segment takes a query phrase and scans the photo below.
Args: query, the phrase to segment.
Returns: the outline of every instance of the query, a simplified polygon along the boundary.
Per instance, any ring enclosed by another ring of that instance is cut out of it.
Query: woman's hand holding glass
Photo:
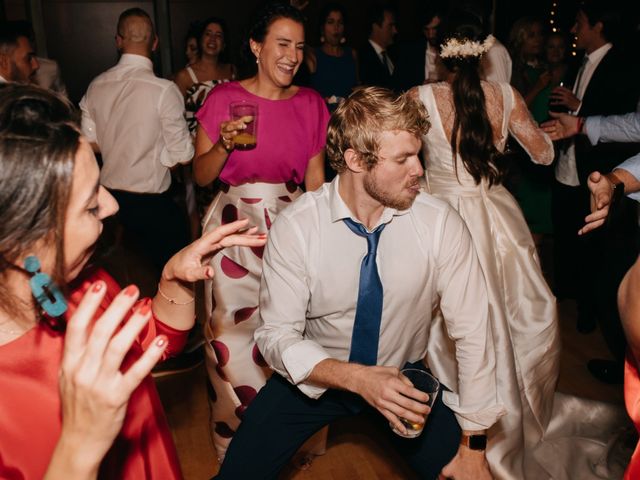
[[[235,120],[229,120],[221,123],[220,128],[220,136],[219,141],[222,146],[227,152],[231,152],[235,148],[235,144],[234,140],[241,132],[247,128],[247,124],[253,120],[253,116],[246,116]]]

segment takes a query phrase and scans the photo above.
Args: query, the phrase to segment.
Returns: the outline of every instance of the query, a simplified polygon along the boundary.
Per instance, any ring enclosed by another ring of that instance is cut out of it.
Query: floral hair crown
[[[476,41],[472,41],[468,39],[459,40],[455,38],[450,38],[442,47],[440,53],[441,58],[447,58],[456,57],[460,58],[469,57],[480,57],[488,51],[495,42],[495,37],[492,35],[488,35],[483,42]]]

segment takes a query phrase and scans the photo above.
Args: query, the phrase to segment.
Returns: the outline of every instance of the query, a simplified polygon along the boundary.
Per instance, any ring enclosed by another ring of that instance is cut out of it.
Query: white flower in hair
[[[495,37],[492,35],[488,35],[483,42],[474,41],[467,39],[459,40],[455,38],[449,39],[442,47],[440,53],[441,58],[446,58],[457,57],[461,58],[466,57],[477,57],[481,56],[487,52],[495,42]]]

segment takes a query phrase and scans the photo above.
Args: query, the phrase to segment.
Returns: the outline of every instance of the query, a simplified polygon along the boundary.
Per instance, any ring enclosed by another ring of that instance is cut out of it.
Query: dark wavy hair
[[[283,18],[290,19],[304,26],[305,18],[299,10],[293,7],[287,2],[270,0],[263,4],[254,14],[244,44],[243,52],[244,56],[244,61],[255,70],[255,59],[251,51],[249,41],[249,39],[259,43],[263,43],[271,25],[277,20]]]
[[[612,0],[582,0],[578,6],[578,10],[583,12],[587,18],[590,26],[594,27],[598,22],[602,22],[602,35],[608,42],[617,43],[620,39],[621,30],[623,26],[622,17],[621,6],[619,2]]]
[[[464,166],[478,184],[484,179],[491,185],[499,183],[502,179],[502,173],[498,166],[498,161],[502,154],[495,148],[492,128],[485,108],[485,96],[482,89],[479,71],[481,56],[474,57],[450,57],[441,59],[443,63],[454,76],[452,89],[455,112],[451,141],[454,164],[457,173],[457,153],[461,158]],[[479,20],[473,15],[463,12],[457,12],[447,19],[441,34],[440,48],[450,39],[467,40],[483,42],[486,36]]]
[[[324,26],[329,16],[333,12],[338,12],[342,15],[345,26],[347,22],[347,14],[345,8],[340,4],[336,2],[331,2],[324,5],[320,11],[318,18],[318,26],[321,33]]]
[[[218,24],[222,31],[223,35],[224,47],[219,56],[220,63],[229,63],[229,59],[227,54],[229,41],[227,24],[225,20],[219,17],[212,16],[199,23],[195,35],[198,45],[198,57],[200,57],[202,53],[202,38],[209,24]]]
[[[66,284],[64,274],[64,227],[71,188],[76,155],[80,139],[77,115],[71,104],[52,93],[34,86],[13,83],[0,86],[0,281],[4,281],[6,270],[22,270],[21,257],[39,242],[44,241],[55,246],[56,251],[53,278],[62,288]],[[0,292],[0,310],[16,313],[22,310],[7,288],[1,287]]]

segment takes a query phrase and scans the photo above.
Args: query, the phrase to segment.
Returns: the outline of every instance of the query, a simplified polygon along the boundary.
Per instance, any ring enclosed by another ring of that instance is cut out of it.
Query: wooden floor
[[[289,480],[374,480],[409,479],[414,478],[399,458],[392,451],[377,432],[358,417],[336,423],[330,430],[327,454],[316,459],[308,470],[299,470],[291,466],[280,478]],[[201,366],[189,372],[157,379],[158,386],[173,433],[185,477],[189,480],[208,479],[217,472],[218,467],[213,446],[209,434],[209,415],[207,403],[205,369]],[[598,331],[585,336],[575,331],[575,306],[570,300],[559,304],[560,319],[563,344],[560,380],[558,390],[589,398],[621,404],[623,399],[621,386],[606,385],[594,379],[588,372],[585,365],[587,360],[594,357],[610,358]]]

